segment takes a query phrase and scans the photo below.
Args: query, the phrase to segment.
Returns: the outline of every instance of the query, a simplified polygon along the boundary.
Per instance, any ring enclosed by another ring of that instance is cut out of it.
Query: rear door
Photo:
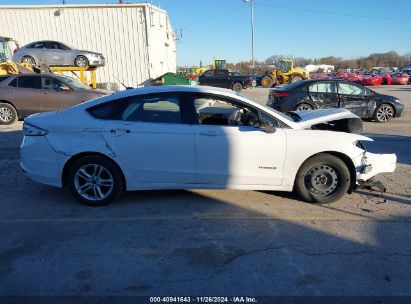
[[[337,92],[336,83],[333,81],[328,81],[326,82],[320,81],[312,84],[308,86],[308,93],[311,100],[315,103],[317,108],[336,108],[339,106],[339,102]]]
[[[121,107],[117,110],[113,120],[108,120],[103,133],[108,144],[118,160],[134,178],[135,187],[144,187],[144,184],[162,184],[163,188],[170,184],[194,184],[196,173],[194,131],[187,119],[185,112],[185,95],[176,93],[163,93],[159,94],[138,95],[116,102],[121,103]]]
[[[338,94],[340,103],[340,107],[344,108],[352,112],[360,117],[366,118],[371,116],[377,106],[371,95],[370,90],[363,86],[358,84],[343,82],[338,82]]]
[[[213,82],[214,82],[213,86],[217,87],[226,88],[230,88],[230,80],[228,75],[227,70],[214,70],[214,77]]]

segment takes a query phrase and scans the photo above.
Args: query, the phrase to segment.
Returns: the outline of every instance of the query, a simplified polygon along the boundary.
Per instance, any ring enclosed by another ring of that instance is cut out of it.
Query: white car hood
[[[358,116],[349,111],[345,109],[337,108],[332,108],[330,109],[326,109],[306,111],[295,111],[291,112],[294,118],[294,115],[300,118],[295,121],[295,123],[299,128],[303,129],[308,128],[314,125],[345,119],[360,119]]]

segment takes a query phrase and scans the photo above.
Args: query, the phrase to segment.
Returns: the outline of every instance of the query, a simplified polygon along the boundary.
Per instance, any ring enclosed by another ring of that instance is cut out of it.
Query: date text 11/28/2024
[[[257,299],[253,297],[245,297],[241,296],[235,297],[220,297],[216,296],[192,297],[186,296],[188,297],[177,297],[171,296],[173,297],[150,297],[150,303],[258,303]]]

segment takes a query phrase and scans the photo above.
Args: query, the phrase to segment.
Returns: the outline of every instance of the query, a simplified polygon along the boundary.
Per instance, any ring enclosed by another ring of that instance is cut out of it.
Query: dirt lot
[[[408,151],[411,147],[411,86],[391,86],[374,89],[399,97],[406,105],[405,116],[385,124],[365,122],[365,131],[377,140],[370,149],[385,152],[395,152],[399,158],[397,172],[379,177],[389,189],[383,198],[379,193],[360,190],[332,205],[318,206],[300,202],[293,194],[250,191],[151,191],[128,193],[114,204],[101,208],[89,208],[78,204],[66,191],[36,184],[24,178],[19,168],[19,146],[21,139],[21,122],[9,127],[0,127],[0,295],[203,295],[255,295],[411,295],[411,155]],[[243,92],[264,103],[268,94],[266,89],[253,89]]]

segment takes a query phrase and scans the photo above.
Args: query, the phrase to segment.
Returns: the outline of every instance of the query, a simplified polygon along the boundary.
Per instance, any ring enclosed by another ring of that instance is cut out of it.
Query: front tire
[[[373,117],[376,122],[383,123],[390,121],[394,116],[395,112],[393,107],[391,105],[387,104],[381,104],[381,105],[377,107],[374,113]]]
[[[18,118],[18,115],[16,110],[12,105],[5,103],[0,103],[0,125],[10,125],[14,123]]]
[[[310,203],[323,204],[328,204],[337,201],[345,195],[349,189],[351,182],[351,177],[350,172],[346,164],[342,160],[335,156],[328,154],[321,153],[321,154],[316,155],[304,162],[297,174],[295,184],[295,190],[302,199]]]
[[[83,56],[78,56],[76,57],[74,62],[75,66],[80,67],[85,67],[89,66],[89,62],[87,58]]]
[[[241,92],[241,91],[243,88],[241,83],[237,83],[233,84],[233,88],[232,86],[233,91],[237,92],[237,93]]]
[[[273,84],[273,80],[270,76],[266,75],[261,78],[261,86],[264,88],[271,88]]]
[[[104,157],[91,155],[83,157],[75,161],[71,166],[68,172],[67,179],[68,187],[71,193],[82,203],[89,206],[102,206],[108,204],[121,195],[123,188],[123,183],[122,172],[114,162]]]

